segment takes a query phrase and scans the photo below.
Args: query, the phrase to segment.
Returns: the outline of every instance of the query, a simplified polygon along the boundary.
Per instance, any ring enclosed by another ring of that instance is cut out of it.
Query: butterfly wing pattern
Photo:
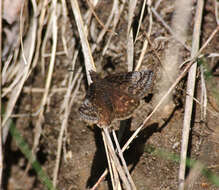
[[[120,120],[129,118],[137,107],[139,106],[140,100],[148,94],[149,89],[151,89],[153,80],[153,72],[149,70],[143,71],[137,71],[131,72],[112,75],[108,76],[103,79],[99,78],[97,74],[92,71],[91,76],[93,82],[90,86],[88,90],[87,94],[83,103],[79,109],[79,112],[82,118],[89,123],[94,123],[101,127],[109,126],[114,119]]]

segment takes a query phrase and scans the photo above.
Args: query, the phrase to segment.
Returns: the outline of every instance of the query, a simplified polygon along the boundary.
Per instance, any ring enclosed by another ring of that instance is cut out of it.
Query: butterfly
[[[100,127],[104,127],[109,126],[113,120],[123,120],[129,118],[137,107],[139,106],[141,99],[145,97],[148,93],[152,86],[154,76],[153,71],[149,70],[144,70],[142,71],[135,71],[126,73],[122,73],[110,75],[102,79],[96,72],[92,71],[90,72],[91,78],[93,82],[89,87],[83,103],[82,104],[79,109],[79,113],[82,119],[86,121],[91,124],[96,124]]]

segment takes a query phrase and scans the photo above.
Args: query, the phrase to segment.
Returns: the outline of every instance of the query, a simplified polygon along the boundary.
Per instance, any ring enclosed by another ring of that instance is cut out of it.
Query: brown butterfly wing
[[[120,120],[129,118],[137,107],[139,106],[140,102],[141,101],[137,99],[133,97],[132,97],[121,91],[117,88],[112,88],[111,91],[112,93],[110,97],[111,97],[113,105],[113,110],[115,115],[115,119],[116,119]]]
[[[111,124],[111,122],[114,118],[113,107],[111,101],[108,94],[106,92],[106,86],[101,79],[98,81],[96,81],[90,85],[87,94],[83,103],[79,109],[80,114],[83,119],[90,123],[95,123],[99,125],[100,126],[107,126]]]
[[[118,74],[109,76],[104,79],[110,84],[116,86],[117,90],[119,88],[120,91],[122,91],[128,95],[138,99],[141,99],[147,95],[150,90],[152,86],[153,80],[153,72],[150,70],[147,70],[143,71],[139,71],[129,72],[125,74]]]
[[[123,73],[109,76],[102,79],[94,72],[91,72],[91,77],[93,81],[88,91],[84,102],[79,109],[79,113],[81,114],[82,118],[92,123],[96,123],[102,126],[110,125],[113,119],[124,119],[130,117],[131,115],[138,106],[141,98],[147,95],[152,85],[153,79],[153,72],[147,69],[146,71]]]
[[[107,85],[109,88],[108,90],[109,96],[113,105],[113,109],[115,116],[115,118],[121,120],[121,119],[125,119],[131,116],[134,111],[139,105],[140,101],[138,98],[131,96],[130,95],[128,92],[128,88],[130,84],[130,82],[129,75],[127,78],[127,74],[118,74],[116,75],[112,75],[103,79],[106,81]]]

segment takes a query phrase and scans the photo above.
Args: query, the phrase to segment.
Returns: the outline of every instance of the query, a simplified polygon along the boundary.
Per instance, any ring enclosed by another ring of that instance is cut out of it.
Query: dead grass
[[[68,130],[71,112],[75,104],[79,103],[84,86],[82,82],[85,75],[89,86],[92,82],[89,71],[93,70],[105,74],[114,72],[139,70],[152,67],[157,76],[155,87],[157,91],[154,96],[153,109],[147,117],[141,118],[141,124],[121,149],[114,128],[110,132],[108,128],[101,129],[108,160],[109,170],[113,189],[138,189],[131,175],[123,157],[123,153],[142,130],[145,126],[155,122],[163,126],[163,119],[168,118],[176,107],[174,103],[174,89],[189,71],[187,86],[186,95],[182,149],[179,176],[179,189],[184,189],[190,182],[194,183],[200,175],[202,169],[198,164],[185,179],[186,158],[189,133],[192,121],[193,103],[196,97],[194,92],[197,81],[197,60],[214,39],[219,29],[217,24],[205,40],[201,48],[199,48],[204,7],[198,0],[197,6],[186,0],[172,7],[170,2],[159,1],[155,4],[151,1],[133,1],[93,2],[89,0],[85,2],[75,0],[63,1],[37,1],[33,0],[27,3],[25,2],[14,10],[14,31],[19,30],[19,35],[9,32],[5,24],[1,29],[6,35],[8,40],[3,41],[3,47],[0,51],[2,55],[2,63],[1,76],[3,105],[5,109],[2,124],[2,132],[1,137],[4,146],[8,137],[9,127],[8,121],[15,116],[18,118],[22,117],[26,119],[28,115],[34,116],[32,139],[32,156],[25,168],[24,176],[28,175],[32,162],[36,159],[36,155],[40,148],[41,140],[44,134],[44,125],[47,118],[46,114],[52,98],[56,94],[61,92],[61,102],[57,112],[58,117],[50,120],[58,120],[58,134],[54,152],[56,158],[50,175],[53,180],[53,186],[56,187],[59,182],[59,174],[63,158],[68,157],[66,148],[67,140],[69,135]],[[38,93],[40,98],[33,113],[20,113],[18,108],[25,92]],[[201,82],[201,96],[200,101],[202,120],[207,120],[209,105],[207,104],[208,94],[204,76],[204,69],[201,64],[200,68]],[[28,86],[32,77],[40,70],[38,77],[42,77],[44,82],[33,88]],[[70,73],[67,68],[62,79],[55,82],[57,76],[56,71],[62,66],[67,66],[71,69]],[[97,10],[101,9],[101,3],[108,3],[112,6],[108,11],[106,6],[102,6],[107,10],[99,15]],[[218,25],[218,4],[216,0],[213,4],[215,16]],[[188,32],[190,26],[194,27],[191,49],[188,40],[192,36]],[[193,8],[197,12],[194,18],[194,25],[190,23]],[[150,60],[149,51],[156,60],[160,60],[158,64]],[[104,64],[105,57],[111,57],[112,62]],[[155,40],[160,40],[161,47],[155,47]],[[100,179],[91,189],[95,189],[101,183]],[[3,20],[12,19],[4,13]],[[210,114],[214,113],[218,118],[217,110],[211,110]],[[107,175],[107,169],[100,178]],[[113,141],[117,146],[113,147]],[[72,21],[71,30],[69,26]],[[0,169],[0,179],[2,178]],[[69,35],[70,31],[74,34]]]

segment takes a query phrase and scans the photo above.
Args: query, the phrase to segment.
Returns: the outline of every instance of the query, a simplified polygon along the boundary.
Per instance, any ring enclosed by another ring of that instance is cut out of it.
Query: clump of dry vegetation
[[[149,0],[139,1],[78,0],[42,1],[4,0],[1,4],[1,66],[1,104],[2,116],[1,121],[0,176],[1,182],[0,186],[4,189],[100,189],[194,189],[217,189],[219,185],[219,154],[218,150],[219,126],[219,82],[218,78],[219,66],[218,62],[219,52],[218,34],[219,28],[219,4],[217,0],[204,2],[203,0],[191,1],[153,1]],[[152,93],[142,101],[140,108],[135,111],[131,119],[113,122],[112,127],[89,126],[79,118],[78,109],[83,101],[87,88],[92,82],[90,74],[91,70],[98,72],[101,77],[122,72],[145,70],[152,69],[156,77]]]

